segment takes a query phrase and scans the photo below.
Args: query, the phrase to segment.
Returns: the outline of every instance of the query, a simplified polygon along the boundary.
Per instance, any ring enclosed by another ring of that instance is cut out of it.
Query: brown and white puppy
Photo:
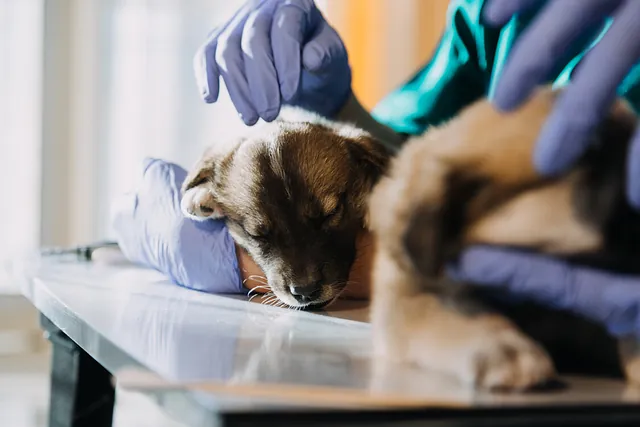
[[[183,188],[182,211],[194,219],[224,218],[233,239],[244,248],[263,271],[275,296],[289,306],[317,308],[335,300],[347,283],[350,268],[356,256],[356,237],[365,227],[366,203],[371,190],[387,165],[389,155],[370,135],[349,125],[327,121],[311,113],[288,107],[276,121],[264,125],[229,146],[215,145],[207,151],[185,180]]]
[[[370,202],[370,216],[376,251],[372,276],[373,295],[372,318],[375,351],[386,360],[412,363],[451,374],[469,384],[483,388],[525,389],[544,383],[555,376],[557,365],[569,353],[563,364],[570,369],[589,359],[594,367],[617,366],[615,342],[596,326],[558,313],[525,307],[505,308],[473,287],[444,278],[443,267],[458,256],[463,247],[478,243],[511,246],[555,255],[572,261],[619,271],[639,271],[640,252],[640,216],[625,203],[625,160],[628,144],[636,125],[636,116],[621,102],[617,102],[595,136],[594,144],[572,170],[556,178],[543,178],[535,170],[532,161],[535,142],[558,94],[545,86],[517,111],[503,114],[497,111],[485,99],[474,103],[449,122],[409,141],[389,166],[389,173],[375,186]],[[627,343],[620,344],[624,368],[631,379],[640,382],[640,350]]]

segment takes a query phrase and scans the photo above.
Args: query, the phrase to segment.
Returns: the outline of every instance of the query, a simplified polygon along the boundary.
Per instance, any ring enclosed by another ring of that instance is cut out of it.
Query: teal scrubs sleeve
[[[410,135],[422,134],[428,126],[436,125],[451,118],[464,106],[485,95],[490,85],[489,78],[496,50],[499,46],[500,29],[487,29],[480,24],[481,10],[485,0],[453,0],[448,7],[445,30],[431,59],[424,68],[420,70],[406,83],[384,98],[372,112],[374,118],[399,133]]]
[[[431,126],[436,126],[450,119],[466,106],[482,97],[491,97],[501,71],[517,38],[532,20],[544,2],[524,16],[517,16],[501,28],[484,27],[481,16],[486,0],[451,0],[447,12],[445,30],[430,60],[408,81],[385,97],[372,111],[372,116],[379,122],[405,136],[419,135]],[[583,57],[597,44],[609,27],[610,21],[605,26],[585,35],[570,47],[564,58],[558,60],[558,68],[551,73],[547,82],[557,87],[567,84]],[[634,108],[636,112],[640,112],[640,64],[630,72],[619,88],[619,95],[625,98]]]

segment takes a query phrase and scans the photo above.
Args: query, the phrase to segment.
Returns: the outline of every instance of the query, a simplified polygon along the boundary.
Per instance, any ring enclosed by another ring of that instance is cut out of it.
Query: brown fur
[[[620,101],[613,107],[610,115],[595,137],[607,147],[595,146],[570,172],[553,179],[541,177],[533,168],[533,149],[538,135],[553,106],[557,93],[543,87],[519,110],[506,114],[498,112],[485,100],[477,102],[464,110],[450,122],[408,142],[391,164],[390,171],[376,186],[370,201],[371,226],[376,243],[373,283],[372,321],[375,351],[390,360],[414,363],[451,374],[471,385],[492,388],[526,389],[554,378],[557,364],[570,367],[573,361],[565,362],[560,335],[574,341],[576,351],[583,349],[593,354],[573,354],[573,360],[581,358],[592,360],[592,366],[620,367],[612,361],[613,340],[594,325],[580,319],[566,320],[565,314],[524,307],[501,307],[480,295],[478,289],[445,279],[441,271],[446,262],[454,260],[464,247],[477,242],[518,247],[623,270],[630,269],[640,254],[625,232],[638,236],[639,217],[624,203],[625,152],[636,123],[635,117]],[[621,353],[628,377],[640,382],[639,350],[626,345]],[[578,328],[569,333],[560,331],[569,325]],[[555,319],[560,322],[549,327],[547,319]]]

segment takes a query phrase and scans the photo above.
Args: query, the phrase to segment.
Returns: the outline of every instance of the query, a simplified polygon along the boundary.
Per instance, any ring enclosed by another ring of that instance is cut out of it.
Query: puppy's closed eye
[[[344,204],[341,200],[332,210],[326,213],[325,214],[323,220],[324,218],[324,224],[335,222],[339,220],[344,210]]]
[[[242,228],[247,235],[255,239],[260,240],[267,240],[271,235],[272,229],[266,224],[261,224],[253,225],[245,224]]]
[[[344,207],[345,201],[344,196],[335,196],[323,200],[322,207],[318,208],[318,207],[313,208],[307,215],[309,221],[319,228],[325,228],[332,225],[336,225],[341,218],[344,212]]]

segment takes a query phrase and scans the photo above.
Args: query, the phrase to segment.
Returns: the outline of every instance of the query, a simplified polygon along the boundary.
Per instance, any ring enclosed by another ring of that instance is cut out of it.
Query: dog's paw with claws
[[[556,373],[552,359],[540,345],[528,337],[506,319],[494,314],[466,317],[441,305],[440,301],[430,296],[425,296],[398,302],[392,318],[382,316],[380,312],[373,312],[374,351],[377,357],[396,363],[406,363],[451,376],[466,386],[482,390],[509,392],[527,391],[555,383]]]
[[[477,349],[473,349],[472,364],[471,370],[465,374],[467,381],[479,388],[500,391],[522,391],[546,384],[555,377],[555,369],[553,363],[547,353],[537,344],[514,329],[506,329],[482,341]]]

